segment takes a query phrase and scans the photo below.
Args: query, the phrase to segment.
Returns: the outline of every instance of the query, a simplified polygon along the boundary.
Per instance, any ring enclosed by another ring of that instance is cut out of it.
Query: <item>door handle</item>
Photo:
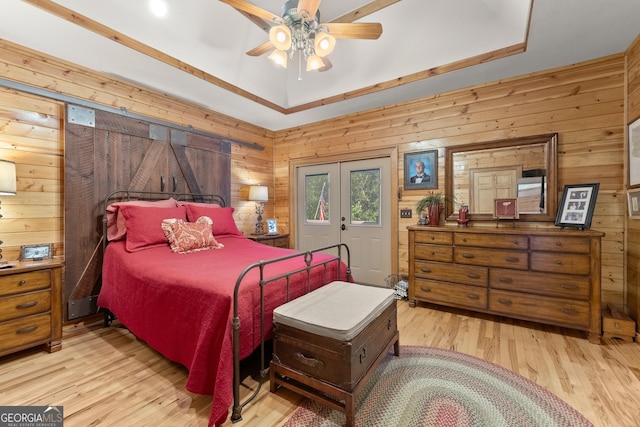
[[[341,225],[341,230],[344,230],[342,231],[346,230],[346,225],[344,224]]]

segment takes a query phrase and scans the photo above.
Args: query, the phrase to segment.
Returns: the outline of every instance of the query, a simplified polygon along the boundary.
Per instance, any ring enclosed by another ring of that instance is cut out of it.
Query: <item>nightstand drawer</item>
[[[50,310],[51,299],[49,290],[40,291],[0,298],[0,321],[3,321],[13,319],[24,316],[45,312]]]
[[[25,345],[40,342],[45,342],[51,337],[51,315],[49,313],[25,317],[5,322],[0,324],[0,355],[8,349],[17,348],[21,348]]]
[[[20,273],[4,276],[0,276],[0,296],[9,295],[27,292],[50,287],[51,281],[50,269],[30,272]]]

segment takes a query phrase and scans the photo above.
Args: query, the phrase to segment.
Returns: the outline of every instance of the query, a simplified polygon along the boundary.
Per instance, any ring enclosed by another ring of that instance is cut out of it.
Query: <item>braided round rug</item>
[[[523,377],[502,367],[475,357],[453,351],[425,347],[401,346],[399,358],[390,354],[378,368],[358,398],[356,408],[355,424],[360,427],[421,426],[447,427],[452,426],[484,426],[488,427],[509,426],[561,426],[572,427],[593,425],[584,416],[559,398],[542,387]],[[346,425],[344,414],[307,399],[286,423],[284,427],[329,427]]]

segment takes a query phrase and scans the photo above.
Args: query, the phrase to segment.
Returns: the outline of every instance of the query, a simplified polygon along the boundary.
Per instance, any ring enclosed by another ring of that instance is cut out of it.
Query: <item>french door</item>
[[[391,214],[389,201],[391,196],[390,162],[389,158],[372,159],[299,167],[297,171],[296,202],[296,249],[307,250],[340,242],[348,245],[350,250],[352,273],[356,282],[381,286],[385,284],[384,280],[391,272]]]

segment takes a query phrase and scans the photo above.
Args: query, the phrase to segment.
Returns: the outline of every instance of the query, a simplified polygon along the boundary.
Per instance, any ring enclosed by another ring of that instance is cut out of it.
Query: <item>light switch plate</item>
[[[412,210],[410,209],[401,209],[400,212],[400,218],[412,218]]]

